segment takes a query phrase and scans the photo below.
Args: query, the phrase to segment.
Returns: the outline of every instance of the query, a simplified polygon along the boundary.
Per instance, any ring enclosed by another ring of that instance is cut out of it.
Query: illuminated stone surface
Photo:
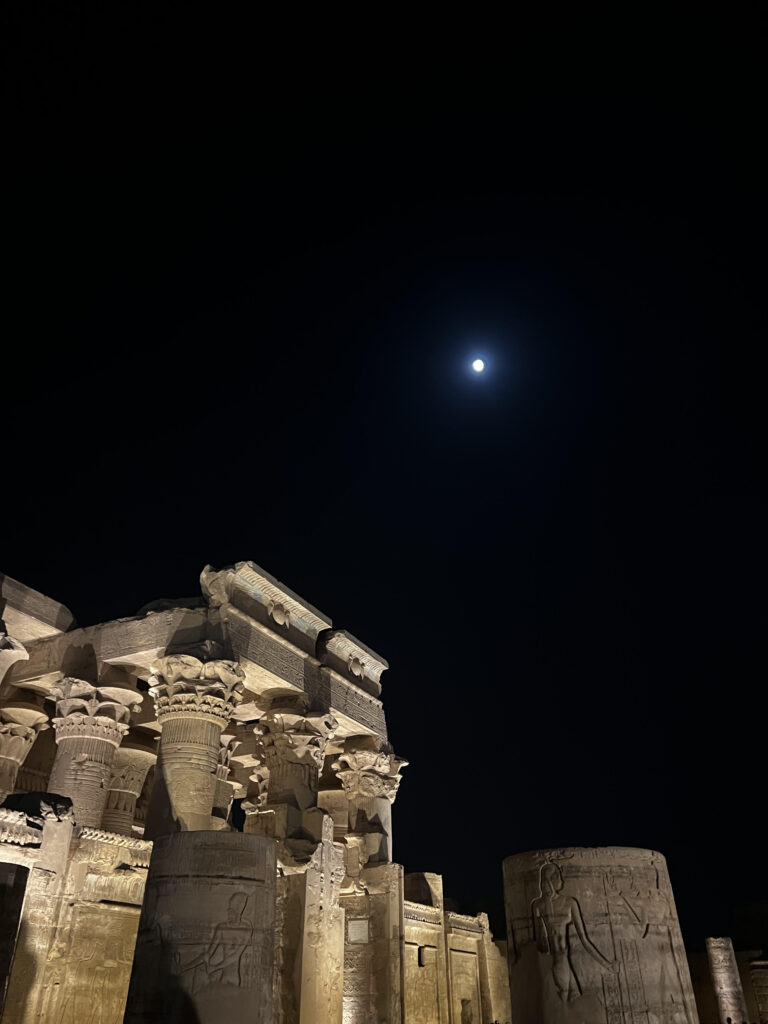
[[[618,1024],[628,1020],[657,1021],[661,1024],[697,1024],[698,1020],[688,966],[664,858],[657,852],[628,848],[574,848],[532,852],[509,857],[503,862],[513,1021],[518,1024]]]

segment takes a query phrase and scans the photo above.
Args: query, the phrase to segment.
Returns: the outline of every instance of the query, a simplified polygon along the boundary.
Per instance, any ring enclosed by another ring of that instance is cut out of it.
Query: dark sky
[[[283,27],[190,21],[184,6],[161,6],[146,24],[125,4],[90,19],[65,8],[10,18],[5,110],[2,570],[68,604],[82,625],[132,613],[151,599],[195,594],[200,568],[253,559],[390,660],[383,690],[393,744],[410,761],[395,808],[396,858],[410,870],[438,870],[466,911],[485,908],[502,935],[501,858],[513,852],[556,845],[628,844],[666,853],[687,941],[696,948],[706,935],[731,934],[740,947],[768,947],[768,874],[765,863],[766,616],[765,187],[763,45],[756,20],[585,26],[559,39],[491,25],[322,25]],[[482,378],[467,369],[476,353],[490,363]]]

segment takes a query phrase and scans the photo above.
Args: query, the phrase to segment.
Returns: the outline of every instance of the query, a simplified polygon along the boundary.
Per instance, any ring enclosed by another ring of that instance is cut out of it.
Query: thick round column
[[[39,731],[48,728],[48,716],[32,706],[6,706],[0,710],[0,803],[14,791],[19,768],[23,764]]]
[[[371,837],[368,843],[369,848],[366,858],[379,862],[392,862],[392,819],[391,808],[396,796],[402,777],[400,771],[409,763],[389,752],[352,747],[340,754],[332,766],[344,789],[349,809],[349,835],[367,835]]]
[[[190,1020],[202,1024],[273,1024],[273,966],[275,942],[276,862],[275,841],[266,837],[230,832],[179,833],[155,839],[144,896],[124,1024],[189,1024]]]
[[[714,991],[718,1005],[720,1024],[725,1024],[729,1019],[737,1024],[748,1021],[748,1014],[740,975],[731,939],[727,937],[706,938],[706,947]]]
[[[143,696],[127,689],[111,687],[96,687],[82,680],[65,678],[53,689],[57,700],[57,717],[52,720],[56,733],[57,751],[48,786],[48,791],[72,799],[75,822],[81,826],[100,827],[107,796],[110,770],[116,749],[129,728],[130,708],[138,709]]]
[[[236,662],[220,660],[206,663],[186,654],[162,658],[152,666],[151,693],[155,700],[157,718],[161,728],[159,765],[170,806],[170,814],[178,831],[209,830],[217,780],[216,773],[219,760],[220,737],[241,697],[244,672]]]
[[[122,747],[117,752],[111,765],[106,804],[102,819],[102,827],[106,830],[129,836],[132,832],[136,802],[140,794],[149,769],[157,761],[157,755],[148,750]]]
[[[531,852],[509,857],[504,862],[512,1018],[518,1024],[560,1024],[574,1020],[588,1024],[603,1024],[607,1021],[655,1020],[676,1024],[697,1024],[698,1019],[689,972],[664,856],[651,850],[620,848],[572,848]]]

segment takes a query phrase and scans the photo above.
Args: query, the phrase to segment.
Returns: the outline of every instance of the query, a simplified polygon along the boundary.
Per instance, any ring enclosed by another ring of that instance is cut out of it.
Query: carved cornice
[[[189,655],[170,655],[153,663],[150,681],[150,692],[154,700],[159,723],[171,716],[196,716],[201,715],[213,718],[224,727],[229,721],[234,709],[241,700],[245,673],[237,662],[226,660],[203,662]]]
[[[404,915],[405,919],[433,925],[437,926],[441,926],[443,922],[443,915],[440,909],[431,907],[411,901],[404,900]]]
[[[127,858],[131,866],[148,868],[153,845],[151,841],[133,838],[133,837],[89,826],[83,826],[75,829],[75,834],[80,840],[119,848],[125,852],[120,854],[121,858]],[[89,860],[88,847],[85,847],[85,859]],[[92,852],[94,847],[89,847]]]
[[[389,752],[362,749],[343,752],[333,763],[332,767],[343,786],[348,799],[386,797],[390,802],[394,802],[402,777],[400,772],[409,762]]]
[[[326,713],[279,711],[271,711],[264,715],[254,730],[262,739],[265,762],[270,771],[283,762],[312,765],[318,769],[322,768],[328,742],[334,734],[338,724],[332,714]]]
[[[201,573],[201,588],[209,603],[215,607],[230,603],[240,608],[239,595],[263,607],[267,615],[278,631],[293,627],[310,638],[313,644],[319,632],[332,626],[331,620],[317,609],[310,605],[255,563],[241,562],[217,572],[210,566],[206,566]],[[247,612],[247,607],[240,609]]]
[[[389,667],[387,661],[348,632],[340,629],[328,629],[323,632],[318,639],[317,655],[322,664],[338,672],[351,682],[377,697],[381,692],[381,674]]]
[[[0,807],[0,843],[9,843],[23,846],[40,845],[42,841],[42,830],[38,827],[33,827],[28,824],[27,816],[21,811],[12,810],[4,807]]]

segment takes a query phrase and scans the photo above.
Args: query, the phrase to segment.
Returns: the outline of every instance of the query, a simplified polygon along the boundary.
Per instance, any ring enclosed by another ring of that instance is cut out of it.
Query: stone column
[[[115,752],[129,727],[130,709],[137,710],[144,696],[131,690],[113,687],[98,687],[84,681],[67,677],[55,686],[53,692],[57,699],[56,714],[53,723],[56,733],[57,750],[48,786],[49,792],[71,798],[76,823],[81,826],[100,827],[107,797],[109,776]]]
[[[365,861],[359,866],[363,868],[369,859],[375,862],[392,862],[392,821],[391,808],[396,796],[402,776],[399,772],[409,763],[390,752],[353,747],[340,755],[334,762],[332,766],[344,789],[349,808],[349,833],[347,837],[348,845],[352,836],[366,836]]]
[[[132,835],[132,831],[136,802],[141,792],[149,769],[157,761],[157,754],[140,748],[121,747],[117,752],[111,767],[106,804],[102,819],[102,827],[106,830],[128,836]]]
[[[725,1024],[729,1018],[736,1024],[748,1021],[747,1007],[737,963],[731,939],[727,937],[706,938],[706,947],[714,990],[718,1005],[720,1024]]]
[[[124,1024],[189,1024],[192,1020],[202,1024],[273,1024],[273,977],[277,872],[274,841],[265,837],[232,832],[179,833],[160,837],[154,843],[142,908]]]
[[[151,693],[155,701],[157,719],[161,726],[159,765],[168,805],[163,809],[155,808],[148,818],[148,838],[172,831],[210,830],[221,736],[242,696],[244,671],[236,662],[225,660],[204,662],[187,654],[164,657],[152,666]],[[156,781],[155,794],[161,795]]]
[[[307,710],[301,701],[280,700],[262,717],[256,729],[261,733],[265,766],[269,770],[268,801],[267,806],[286,805],[299,811],[304,811],[317,805],[318,781],[329,739],[333,736],[337,725],[335,718],[328,712],[314,712]]]
[[[556,1024],[572,1016],[584,1024],[603,1024],[607,1021],[678,1021],[682,1024],[697,1024],[698,1018],[687,960],[664,856],[654,851],[621,847],[546,849],[509,857],[503,862],[512,1020]],[[467,993],[457,991],[454,977],[454,997],[469,998]]]
[[[0,804],[4,801],[5,797],[14,791],[18,772],[34,742],[38,732],[48,728],[48,716],[34,706],[8,706],[0,709]]]

